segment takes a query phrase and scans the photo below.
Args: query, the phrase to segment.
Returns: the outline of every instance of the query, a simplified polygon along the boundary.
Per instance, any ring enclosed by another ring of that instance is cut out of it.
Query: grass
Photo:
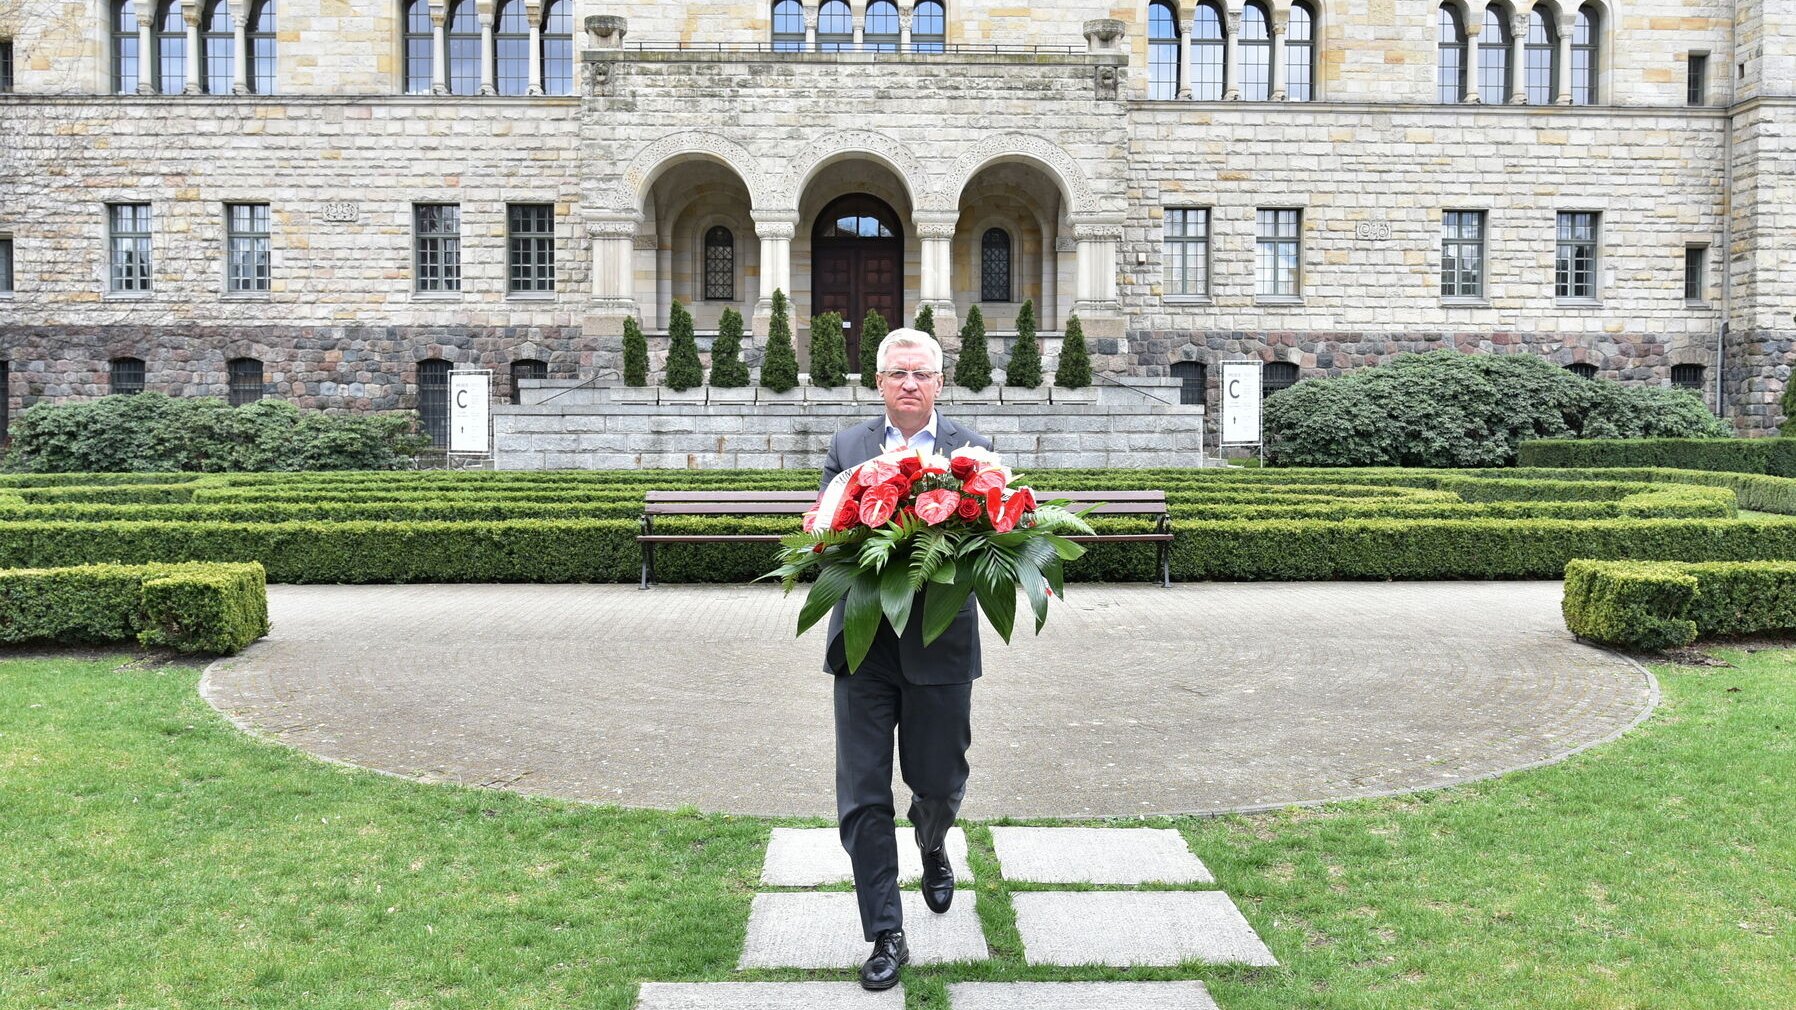
[[[0,1007],[437,1008],[630,1008],[639,980],[731,980],[771,820],[591,807],[488,791],[420,785],[325,763],[243,736],[196,697],[197,668],[117,658],[0,661]],[[982,965],[907,969],[908,1008],[946,1008],[946,984],[962,980],[1203,978],[1224,1010],[1447,1008],[1718,1010],[1788,1006],[1796,986],[1796,747],[1796,652],[1720,653],[1737,668],[1658,667],[1665,704],[1633,734],[1559,765],[1451,790],[1250,817],[1148,821],[1179,828],[1282,962],[1281,968],[1211,967],[1127,971],[1027,967],[986,825],[969,826],[981,913],[995,959]],[[850,973],[755,972],[754,979],[850,978]]]

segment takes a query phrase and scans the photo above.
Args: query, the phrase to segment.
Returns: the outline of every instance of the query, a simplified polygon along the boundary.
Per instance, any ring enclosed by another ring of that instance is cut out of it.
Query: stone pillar
[[[1240,72],[1238,38],[1242,15],[1241,10],[1229,10],[1225,16],[1226,22],[1224,62],[1225,82],[1223,100],[1239,100],[1241,96],[1239,84]]]
[[[544,69],[542,57],[541,8],[536,5],[526,5],[526,15],[530,23],[529,82],[527,94],[533,96],[545,95],[544,78]]]
[[[433,4],[429,12],[435,36],[436,57],[433,62],[433,80],[432,95],[443,96],[449,94],[449,79],[448,75],[449,55],[446,14],[441,6]]]
[[[805,51],[815,51],[817,47],[817,31],[819,16],[819,10],[815,3],[810,3],[804,7],[803,14],[805,29]]]
[[[640,223],[640,213],[611,211],[591,213],[586,218],[587,231],[592,241],[592,278],[593,294],[591,312],[600,334],[610,335],[622,332],[622,320],[639,314],[634,292],[634,238]]]
[[[1560,31],[1556,41],[1558,73],[1555,78],[1556,93],[1554,103],[1560,105],[1572,105],[1571,82],[1571,52],[1572,34],[1570,30]]]
[[[1185,20],[1179,24],[1179,52],[1178,87],[1176,97],[1180,99],[1191,99],[1193,95],[1190,44],[1194,22]]]
[[[900,37],[899,41],[900,53],[910,52],[912,44],[912,31],[914,7],[909,0],[900,8],[899,15]]]
[[[1475,18],[1469,19],[1465,25],[1467,62],[1466,72],[1467,80],[1463,102],[1467,104],[1481,104],[1479,84],[1480,80],[1479,61],[1480,57],[1479,42],[1483,25],[1482,14]]]
[[[952,277],[952,244],[959,216],[956,211],[913,214],[914,227],[921,241],[919,306],[930,305],[935,318],[938,336],[943,338],[960,327],[953,298]],[[944,348],[950,346],[944,338]]]
[[[1525,45],[1529,21],[1528,16],[1515,13],[1512,17],[1511,32],[1512,49],[1511,56],[1511,92],[1508,104],[1527,104],[1525,53]]]
[[[233,48],[232,66],[233,70],[233,83],[232,90],[234,95],[246,95],[250,93],[248,79],[247,11],[244,5],[240,2],[232,6]]]
[[[772,309],[772,300],[775,289],[784,292],[789,300],[791,296],[791,243],[796,234],[799,217],[795,210],[764,212],[753,217],[753,225],[760,244],[760,287],[750,321],[751,331],[764,347]]]
[[[480,83],[479,94],[483,96],[491,96],[497,94],[494,82],[494,56],[495,52],[493,10],[481,11],[477,5],[476,11],[481,23]]]
[[[1286,65],[1285,44],[1289,13],[1288,7],[1273,12],[1270,27],[1271,39],[1270,58],[1271,64],[1270,101],[1285,101],[1287,97],[1288,70]]]
[[[183,94],[194,95],[202,93],[201,81],[204,68],[200,45],[200,13],[197,0],[187,0],[183,3],[181,12],[186,31],[186,78]]]
[[[159,72],[159,56],[156,50],[152,33],[152,25],[156,15],[154,0],[136,0],[138,15],[139,76],[138,91],[140,95],[156,94],[156,82]]]
[[[1044,228],[1042,238],[1041,277],[1041,294],[1038,304],[1038,328],[1042,330],[1058,329],[1057,280],[1058,267],[1056,250],[1057,236],[1052,224]]]
[[[1073,229],[1076,246],[1077,266],[1075,292],[1075,310],[1082,318],[1119,315],[1116,280],[1117,270],[1117,252],[1122,230],[1120,224],[1093,222],[1075,223]]]

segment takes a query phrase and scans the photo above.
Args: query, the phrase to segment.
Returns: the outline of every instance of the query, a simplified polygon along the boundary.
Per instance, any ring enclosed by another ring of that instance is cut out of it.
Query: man
[[[982,674],[975,599],[971,596],[949,627],[931,646],[922,644],[922,606],[915,607],[901,636],[883,619],[867,657],[855,673],[848,674],[842,629],[844,604],[838,604],[830,619],[824,669],[836,676],[834,691],[839,826],[842,843],[850,856],[864,938],[875,945],[859,973],[862,987],[872,990],[887,990],[899,982],[900,967],[909,960],[900,904],[892,776],[893,733],[896,727],[902,775],[914,798],[908,812],[923,859],[922,891],[928,908],[937,913],[948,911],[955,881],[944,847],[945,837],[958,812],[967,779],[972,681]],[[934,403],[944,381],[941,347],[929,334],[911,328],[889,332],[878,348],[879,387],[885,402],[885,414],[835,434],[821,474],[824,488],[841,472],[900,446],[943,455],[967,445],[991,449],[989,438],[936,413]]]

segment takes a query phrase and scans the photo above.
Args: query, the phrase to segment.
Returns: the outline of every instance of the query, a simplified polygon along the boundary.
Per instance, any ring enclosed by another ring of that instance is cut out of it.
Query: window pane
[[[705,247],[705,299],[710,300],[733,300],[735,296],[735,272],[734,237],[730,229],[717,225],[707,232]]]
[[[1208,210],[1195,208],[1173,208],[1166,210],[1163,223],[1164,271],[1165,293],[1170,295],[1207,296],[1207,246]]]
[[[1010,235],[1002,229],[993,228],[986,231],[982,239],[982,271],[981,300],[987,302],[1008,302],[1012,300],[1011,284],[1012,272]]]
[[[1701,302],[1706,300],[1706,286],[1704,281],[1706,254],[1706,247],[1692,246],[1685,249],[1685,300],[1693,302]]]
[[[1528,104],[1549,105],[1554,101],[1557,64],[1557,40],[1542,13],[1537,10],[1530,15],[1529,32],[1525,42],[1526,97]]]
[[[1308,8],[1301,4],[1294,4],[1290,10],[1287,30],[1286,49],[1287,99],[1291,101],[1313,101],[1314,57],[1313,18]]]
[[[156,83],[158,92],[165,95],[181,94],[184,90],[186,73],[186,29],[179,3],[167,2],[160,9],[155,22],[152,43],[157,53],[157,70]]]
[[[276,5],[275,0],[263,0],[252,9],[248,27],[249,65],[247,74],[249,87],[255,94],[272,94],[275,90],[275,21]]]
[[[1271,45],[1266,14],[1258,5],[1250,4],[1244,8],[1241,22],[1240,59],[1242,77],[1241,86],[1241,99],[1249,101],[1266,101],[1270,95],[1271,67]]]
[[[227,204],[227,291],[269,291],[271,286],[269,227],[269,210],[267,204]]]
[[[481,73],[481,30],[473,0],[463,0],[453,8],[448,25],[449,69],[449,85],[451,93],[457,95],[473,95],[479,92]]]
[[[1674,365],[1671,371],[1672,386],[1678,388],[1701,391],[1704,387],[1704,377],[1705,369],[1703,365],[1685,364],[1683,365]]]
[[[1573,104],[1586,105],[1594,103],[1596,95],[1597,55],[1596,21],[1588,9],[1578,11],[1574,25],[1571,53],[1571,98]]]
[[[1256,295],[1285,297],[1298,295],[1300,253],[1299,227],[1300,211],[1293,209],[1263,209],[1256,212],[1257,241],[1256,258]]]
[[[1482,297],[1484,211],[1448,211],[1443,214],[1442,264],[1441,293],[1443,297],[1466,298]]]
[[[912,50],[918,53],[940,53],[945,51],[945,9],[942,3],[932,0],[924,0],[916,4],[913,11]]]
[[[15,291],[14,282],[14,240],[10,237],[0,238],[0,292],[11,292]]]
[[[495,20],[494,37],[496,60],[495,86],[498,94],[508,96],[526,95],[530,86],[530,27],[523,0],[507,0]]]
[[[1688,56],[1688,73],[1687,104],[1694,106],[1706,105],[1706,75],[1707,55],[1693,53]]]
[[[1216,8],[1206,4],[1196,8],[1192,31],[1191,52],[1192,63],[1191,74],[1193,97],[1198,100],[1219,101],[1224,93],[1224,37],[1221,16]]]
[[[445,205],[425,204],[416,206],[416,265],[417,291],[460,291],[459,224],[459,205]]]
[[[121,94],[137,93],[139,85],[140,62],[138,28],[133,0],[114,0],[113,15],[113,66],[112,71],[114,92]]]
[[[1449,104],[1461,102],[1464,98],[1466,48],[1463,30],[1455,13],[1450,9],[1443,7],[1438,11],[1438,30],[1437,101]]]
[[[1557,243],[1555,261],[1555,291],[1558,298],[1595,298],[1595,273],[1597,233],[1597,214],[1590,212],[1561,212],[1557,218]]]
[[[150,208],[148,204],[110,204],[110,289],[118,292],[151,290],[152,267],[151,263]]]
[[[1179,49],[1177,29],[1173,10],[1168,4],[1155,2],[1149,8],[1149,99],[1166,100],[1175,98],[1177,93]]]
[[[1486,9],[1478,47],[1479,69],[1479,97],[1482,104],[1497,105],[1508,102],[1510,91],[1509,66],[1511,42],[1504,14],[1495,6]]]
[[[900,27],[898,9],[890,0],[876,0],[867,6],[863,36],[866,49],[870,51],[894,53],[898,51],[900,40]]]
[[[819,10],[817,29],[817,50],[824,52],[846,51],[852,49],[853,22],[852,11],[846,0],[826,0]]]
[[[542,35],[543,89],[546,95],[566,96],[574,93],[574,57],[572,0],[552,0],[545,10],[541,31]]]

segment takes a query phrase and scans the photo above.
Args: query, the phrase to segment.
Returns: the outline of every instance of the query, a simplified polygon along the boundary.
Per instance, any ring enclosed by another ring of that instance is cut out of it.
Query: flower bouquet
[[[923,609],[923,642],[930,645],[947,629],[972,593],[994,628],[1008,643],[1014,623],[1017,591],[1021,587],[1034,611],[1037,634],[1045,623],[1049,596],[1063,593],[1063,563],[1083,555],[1085,549],[1061,534],[1092,534],[1082,516],[1097,505],[1069,512],[1066,499],[1038,503],[1031,488],[1013,485],[1014,474],[990,451],[968,446],[945,457],[908,449],[892,451],[837,475],[804,517],[804,531],[782,539],[781,567],[759,578],[780,577],[788,595],[807,569],[820,568],[798,620],[801,635],[846,597],[843,628],[849,671],[856,670],[869,651],[883,617],[898,632],[907,626],[919,598]]]

